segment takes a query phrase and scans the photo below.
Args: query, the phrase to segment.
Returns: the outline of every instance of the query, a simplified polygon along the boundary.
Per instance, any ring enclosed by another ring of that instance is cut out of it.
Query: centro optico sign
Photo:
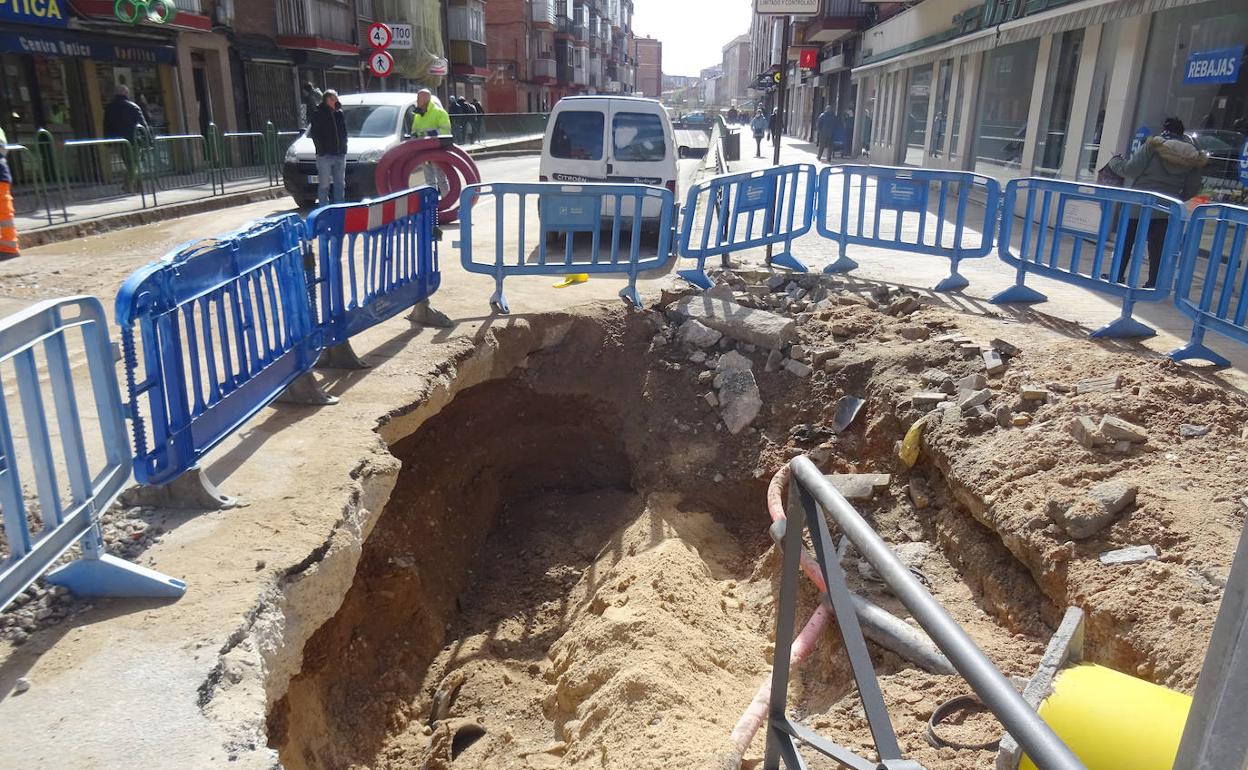
[[[142,21],[146,21],[157,24],[167,24],[177,16],[177,10],[173,0],[116,0],[114,8],[116,18],[123,23],[135,25]]]

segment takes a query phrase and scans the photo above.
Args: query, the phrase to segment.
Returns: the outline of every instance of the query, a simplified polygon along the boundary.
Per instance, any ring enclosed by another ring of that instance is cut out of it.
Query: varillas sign
[[[69,0],[0,0],[0,25],[11,23],[16,23],[65,27],[68,14],[67,4]]]
[[[1234,47],[1193,53],[1188,56],[1183,83],[1188,84],[1232,84],[1237,82],[1243,58],[1244,45]]]

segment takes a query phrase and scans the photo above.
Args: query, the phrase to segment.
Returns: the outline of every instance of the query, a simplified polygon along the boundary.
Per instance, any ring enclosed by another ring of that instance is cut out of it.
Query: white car
[[[364,93],[339,96],[348,131],[348,150],[346,160],[346,197],[349,202],[376,195],[375,173],[378,161],[389,150],[411,136],[410,128],[417,101],[416,93]],[[315,206],[317,195],[317,174],[314,145],[306,130],[287,149],[283,165],[283,180],[286,189],[301,207]]]
[[[603,96],[565,97],[557,102],[549,119],[543,145],[539,171],[541,181],[576,183],[583,182],[636,183],[668,188],[675,196],[678,176],[677,148],[670,117],[657,100],[628,97]],[[657,225],[662,214],[657,199],[643,204],[643,218],[648,225]],[[633,213],[626,210],[625,215],[631,219]]]

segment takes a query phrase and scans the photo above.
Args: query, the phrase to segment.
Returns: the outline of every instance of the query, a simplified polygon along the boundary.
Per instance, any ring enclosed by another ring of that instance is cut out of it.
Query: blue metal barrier
[[[105,313],[97,299],[83,296],[43,302],[0,321],[0,502],[7,553],[0,561],[0,609],[6,605],[58,559],[76,540],[81,544],[81,557],[49,574],[47,579],[82,596],[178,597],[184,592],[186,584],[104,553],[98,519],[130,480],[131,460]],[[8,394],[16,392],[18,405],[8,403]],[[31,495],[23,484],[33,481]]]
[[[1160,301],[1169,295],[1183,232],[1183,206],[1180,201],[1157,193],[1046,179],[1031,178],[1014,180],[1006,184],[997,249],[1001,260],[1018,268],[1016,285],[992,297],[991,303],[1045,302],[1046,296],[1023,283],[1029,272],[1124,299],[1120,318],[1091,333],[1095,337],[1147,337],[1156,332],[1130,315],[1136,301]],[[1149,262],[1149,240],[1157,242],[1160,257],[1154,285],[1142,279]],[[1013,241],[1015,214],[1023,217],[1019,243]],[[1083,260],[1086,250],[1092,251],[1090,265]]]
[[[818,180],[815,167],[809,164],[796,164],[755,171],[718,176],[690,188],[686,201],[679,249],[682,257],[697,260],[697,268],[677,271],[680,276],[702,288],[710,288],[711,282],[705,271],[705,263],[708,258],[757,247],[781,245],[781,251],[772,256],[772,264],[805,273],[806,267],[792,253],[792,242],[809,231],[813,223]]]
[[[845,254],[848,246],[853,244],[949,258],[951,274],[936,285],[935,291],[953,291],[967,287],[970,282],[957,271],[960,260],[985,257],[992,249],[1001,195],[1000,185],[995,179],[974,173],[879,166],[845,165],[826,167],[820,176],[817,227],[819,234],[838,243],[838,259],[824,269],[825,273],[849,272],[859,265]],[[983,214],[970,221],[973,196],[976,204],[983,206]]]
[[[1228,366],[1232,363],[1203,344],[1205,331],[1210,329],[1241,343],[1248,343],[1248,261],[1245,257],[1245,244],[1248,239],[1248,208],[1219,204],[1197,206],[1193,213],[1186,231],[1175,293],[1175,304],[1180,311],[1194,322],[1192,334],[1187,344],[1171,352],[1168,356],[1177,361],[1199,359],[1209,361],[1220,366]],[[1200,255],[1206,235],[1211,235],[1207,258]],[[1198,270],[1204,259],[1203,274]]]
[[[162,485],[194,467],[207,452],[275,398],[298,376],[311,370],[317,359],[320,333],[313,322],[304,268],[303,222],[294,214],[258,222],[248,229],[214,240],[187,245],[162,260],[135,271],[123,284],[116,301],[117,322],[121,325],[130,414],[134,435],[135,476],[141,484]],[[136,348],[134,337],[136,326],[141,339],[141,349]]]
[[[359,204],[337,204],[315,210],[306,221],[309,235],[317,240],[318,257],[316,274],[309,279],[316,303],[324,348],[343,343],[354,335],[428,299],[439,288],[440,278],[435,232],[439,196],[435,188],[423,186]]]
[[[469,272],[494,276],[496,289],[489,302],[502,313],[510,312],[503,291],[504,278],[514,275],[554,275],[574,273],[625,275],[629,284],[619,294],[639,308],[642,304],[635,285],[640,272],[664,267],[670,262],[674,196],[668,189],[633,184],[495,183],[468,186],[461,195],[460,247],[462,266]],[[484,212],[493,212],[494,258],[488,262],[473,262],[474,222],[479,222]],[[642,254],[642,239],[653,233],[657,247]],[[526,235],[534,233],[529,225],[531,216],[537,216],[536,241],[534,249]],[[575,241],[578,234],[588,238],[588,250],[576,248]],[[552,256],[547,246],[562,238],[564,246]],[[493,206],[472,207],[486,198],[493,198]],[[514,223],[515,241],[510,243],[508,223]]]

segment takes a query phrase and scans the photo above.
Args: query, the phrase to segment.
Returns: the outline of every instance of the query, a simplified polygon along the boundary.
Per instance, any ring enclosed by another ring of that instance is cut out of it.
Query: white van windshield
[[[342,105],[348,136],[359,138],[381,138],[393,135],[397,132],[398,107],[391,105]]]
[[[665,159],[667,151],[663,124],[659,116],[651,113],[622,112],[615,115],[613,121],[614,158],[618,161],[649,162],[660,162]]]
[[[584,160],[601,160],[603,156],[604,134],[604,116],[601,112],[579,111],[566,111],[559,114],[553,131],[551,145],[551,154],[554,158]]]

